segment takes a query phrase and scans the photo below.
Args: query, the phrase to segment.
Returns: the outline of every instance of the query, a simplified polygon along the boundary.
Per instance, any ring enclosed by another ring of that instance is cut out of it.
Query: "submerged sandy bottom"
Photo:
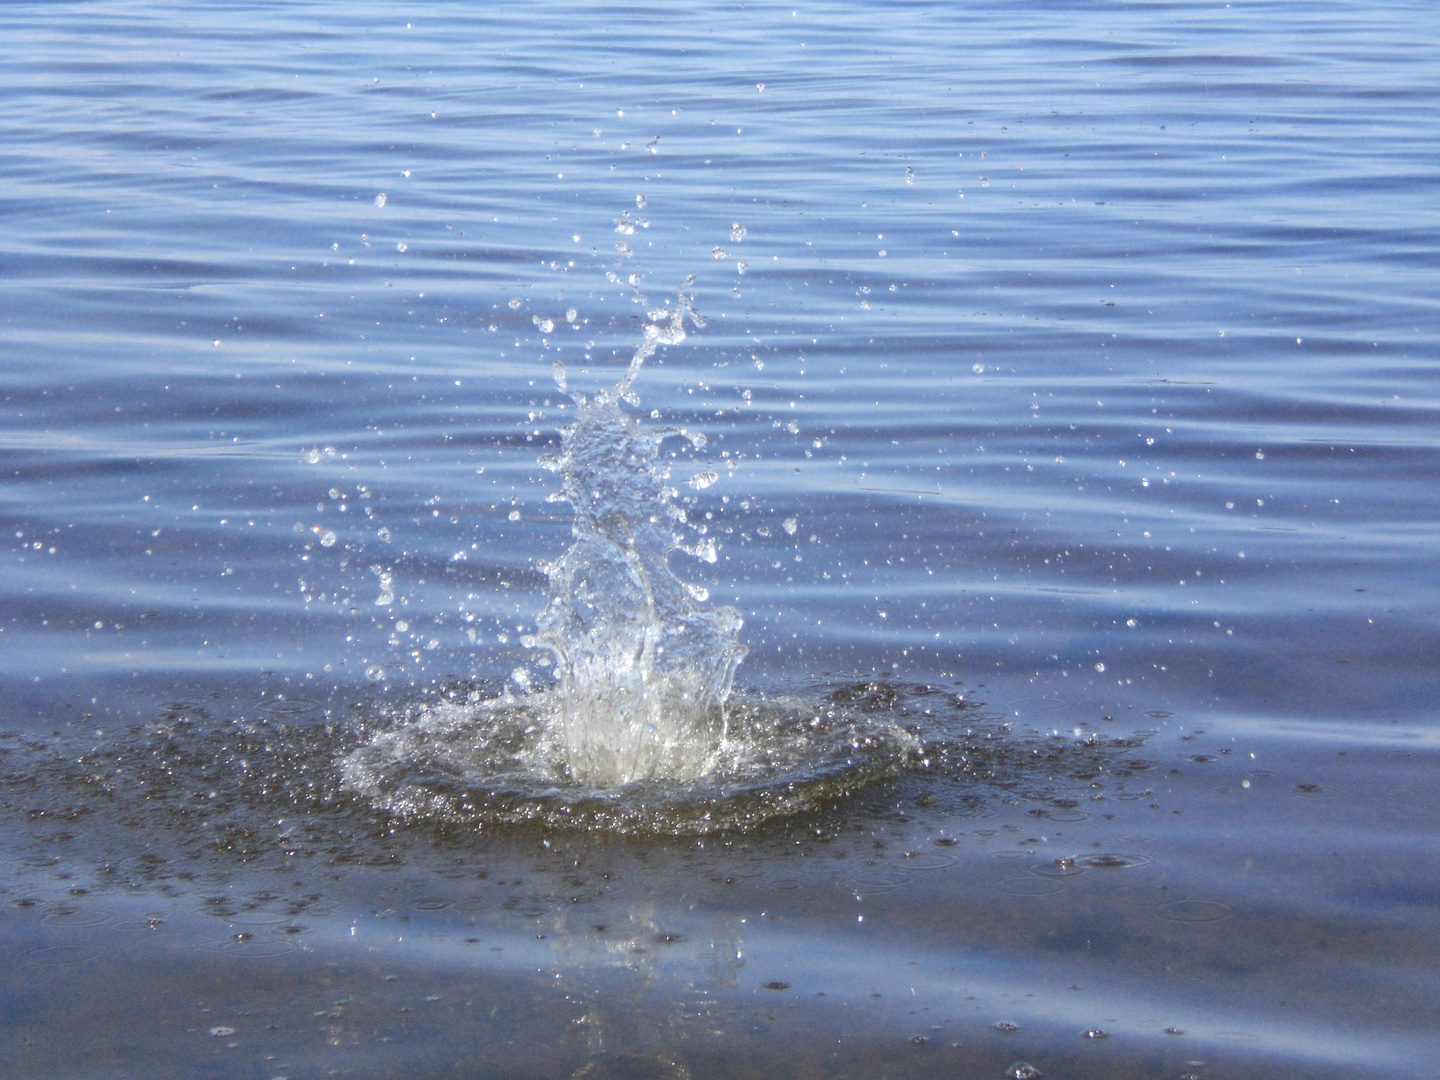
[[[1436,754],[1403,747],[1406,731],[1339,745],[1312,732],[1260,740],[1228,725],[1133,709],[1108,721],[1076,701],[991,688],[935,720],[936,704],[962,694],[881,682],[828,688],[871,714],[949,726],[960,747],[955,757],[874,777],[772,819],[691,836],[633,835],[549,824],[404,820],[366,805],[335,780],[340,751],[386,722],[376,714],[353,731],[312,702],[266,717],[271,756],[235,738],[237,725],[210,712],[174,710],[102,746],[56,721],[59,737],[4,738],[5,873],[0,892],[0,1065],[6,1075],[283,1076],[995,1076],[1022,1062],[1050,1076],[1387,1077],[1437,1052]],[[248,789],[216,747],[230,745],[274,789]]]

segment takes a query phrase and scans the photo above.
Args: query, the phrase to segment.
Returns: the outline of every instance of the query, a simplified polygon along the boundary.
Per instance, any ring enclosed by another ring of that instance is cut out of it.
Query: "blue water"
[[[1425,1076],[1440,1047],[1437,796],[1440,359],[1440,22],[1423,2],[624,4],[137,3],[10,2],[0,23],[0,872],[0,1059],[6,1075],[301,1076],[1003,1075],[1018,1060],[1054,1076]],[[336,764],[359,740],[434,701],[536,689],[550,676],[526,647],[572,520],[540,455],[557,450],[568,407],[551,366],[586,394],[615,382],[639,342],[641,322],[690,276],[705,325],[646,364],[634,414],[707,436],[675,462],[677,499],[718,545],[715,563],[674,558],[676,572],[744,616],[737,694],[799,710],[856,702],[949,741],[943,768],[823,792],[762,827],[677,840],[558,829],[426,825],[345,802]]]

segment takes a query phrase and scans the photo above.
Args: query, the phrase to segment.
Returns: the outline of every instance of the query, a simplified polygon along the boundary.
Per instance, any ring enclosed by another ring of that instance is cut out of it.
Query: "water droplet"
[[[719,246],[715,246],[712,250],[712,258],[716,260],[722,260],[726,258],[727,254],[724,249]]]
[[[384,193],[378,193],[374,200],[374,205],[378,208],[385,207],[387,200],[387,195]]]
[[[784,530],[787,534],[792,536],[796,534],[798,527],[798,522],[796,517],[786,517],[782,524]]]
[[[1036,865],[1030,868],[1032,872],[1043,877],[1056,878],[1070,877],[1083,873],[1085,868],[1079,865],[1073,857],[1063,857],[1048,862]]]
[[[1020,1031],[1020,1025],[1014,1021],[1006,1020],[1002,1020],[997,1022],[993,1025],[996,1030],[1007,1033],[1013,1033]]]
[[[730,234],[730,241],[737,243],[743,241],[747,233],[747,229],[740,223],[735,223],[731,225]]]
[[[335,532],[327,529],[320,537],[320,542],[322,547],[329,548],[334,546],[337,542],[337,536]]]
[[[642,193],[635,196],[635,202],[638,209],[645,209],[647,205],[648,200],[646,195]]]
[[[1014,1063],[1007,1068],[1004,1075],[1011,1080],[1038,1080],[1044,1075],[1038,1068],[1026,1062],[1020,1061]]]
[[[225,1026],[217,1026],[209,1029],[208,1034],[212,1037],[229,1037],[236,1034],[236,1028]]]
[[[1083,1034],[1084,1039],[1097,1040],[1108,1038],[1108,1033],[1101,1029],[1095,1028],[1086,1030]]]
[[[403,242],[398,242],[396,246],[396,250],[402,253],[408,250],[407,244]]]
[[[391,538],[391,531],[386,527],[381,527],[377,532],[377,538],[383,542],[388,542]]]
[[[380,584],[380,594],[374,602],[376,606],[388,606],[393,603],[395,598],[393,590],[393,577],[391,573],[383,571],[377,566],[370,569],[379,576]]]

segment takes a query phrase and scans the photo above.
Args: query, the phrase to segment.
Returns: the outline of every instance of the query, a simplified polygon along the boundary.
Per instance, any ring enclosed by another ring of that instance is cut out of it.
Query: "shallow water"
[[[0,358],[0,1027],[5,1076],[1005,1076],[1022,1061],[1050,1076],[1360,1077],[1428,1074],[1440,1048],[1437,804],[1437,222],[1433,180],[1440,158],[1434,17],[1423,3],[930,4],[585,8],[579,5],[12,3],[0,33]],[[723,785],[580,794],[510,769],[551,676],[528,647],[573,520],[541,455],[557,453],[570,408],[551,371],[585,395],[616,382],[639,342],[643,317],[691,275],[705,325],[646,361],[634,416],[706,436],[675,458],[676,504],[717,543],[715,563],[671,557],[675,573],[745,619],[732,713],[775,755]],[[379,792],[345,781],[346,762],[374,746],[400,746]],[[461,727],[508,697],[517,701],[477,745]]]

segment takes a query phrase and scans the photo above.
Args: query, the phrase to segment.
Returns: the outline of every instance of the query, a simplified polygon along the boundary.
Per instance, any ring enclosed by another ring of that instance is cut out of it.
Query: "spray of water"
[[[737,640],[742,621],[734,607],[708,607],[706,590],[683,582],[671,569],[668,557],[677,550],[713,563],[717,554],[703,524],[690,523],[671,483],[671,466],[661,453],[665,441],[681,437],[703,447],[704,434],[642,423],[623,408],[639,404],[632,387],[645,361],[661,346],[683,342],[686,322],[700,327],[704,322],[685,292],[693,278],[680,289],[674,306],[650,311],[643,338],[622,379],[590,397],[568,391],[563,365],[556,363],[556,382],[575,401],[574,423],[562,431],[561,451],[541,462],[560,476],[562,490],[551,498],[568,501],[574,510],[573,541],[567,552],[547,569],[549,596],[531,644],[553,653],[559,685],[550,722],[572,779],[591,787],[610,787],[647,779],[694,780],[714,770],[724,750],[726,735],[725,703],[737,664],[746,650]]]
[[[649,311],[642,340],[621,380],[589,397],[569,389],[563,365],[555,364],[556,384],[573,400],[573,422],[562,430],[560,450],[541,460],[561,481],[551,500],[569,502],[574,512],[571,546],[548,568],[548,597],[528,646],[546,653],[556,666],[556,686],[489,693],[477,689],[388,718],[338,761],[343,786],[377,809],[406,820],[479,828],[537,825],[643,834],[686,834],[760,827],[764,822],[813,809],[920,763],[921,740],[903,726],[888,701],[875,710],[846,696],[730,695],[736,667],[747,650],[737,641],[742,619],[732,606],[709,606],[707,591],[676,576],[669,561],[678,551],[712,563],[718,558],[704,522],[690,522],[671,478],[678,439],[702,448],[704,434],[640,421],[633,386],[644,364],[660,347],[685,341],[687,327],[704,325],[689,296],[687,279],[672,306]],[[707,487],[715,475],[703,472],[689,478],[695,488]]]

